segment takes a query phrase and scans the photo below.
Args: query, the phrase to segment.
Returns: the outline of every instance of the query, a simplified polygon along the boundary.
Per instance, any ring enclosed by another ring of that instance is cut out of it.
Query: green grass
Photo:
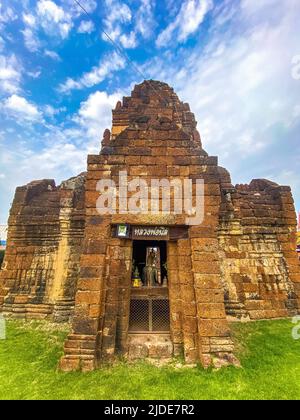
[[[288,319],[278,321],[264,321],[246,324],[236,324],[232,326],[235,339],[238,344],[238,352],[243,368],[225,368],[218,371],[205,371],[201,367],[177,369],[171,366],[160,368],[142,362],[130,365],[123,362],[91,373],[62,373],[57,371],[57,363],[62,354],[63,342],[67,334],[66,327],[60,327],[45,323],[34,322],[25,324],[17,321],[8,322],[7,340],[0,342],[0,399],[150,399],[300,399],[300,341],[293,340],[291,334],[293,325]]]

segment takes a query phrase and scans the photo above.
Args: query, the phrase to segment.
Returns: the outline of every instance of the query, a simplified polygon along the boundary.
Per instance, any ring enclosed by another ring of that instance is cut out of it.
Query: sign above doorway
[[[122,239],[143,240],[150,240],[163,241],[183,239],[188,239],[188,226],[154,226],[136,225],[120,224],[118,225],[112,225],[112,236]]]
[[[149,239],[149,238],[157,240],[157,239],[164,240],[169,240],[169,228],[167,227],[148,226],[134,226],[132,229],[132,239]]]

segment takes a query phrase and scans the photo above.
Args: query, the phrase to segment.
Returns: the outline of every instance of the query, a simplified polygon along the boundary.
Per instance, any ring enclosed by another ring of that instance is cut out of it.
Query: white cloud
[[[41,49],[43,43],[39,35],[39,30],[41,29],[48,35],[56,38],[60,38],[64,39],[67,38],[73,25],[72,15],[61,7],[51,0],[38,0],[35,10],[27,13],[25,11],[22,16],[25,28],[21,31],[24,37],[24,41],[25,45],[30,52],[36,52]]]
[[[268,8],[268,11],[271,5],[271,7],[279,5],[278,4],[278,0],[262,0],[258,1],[248,0],[241,0],[241,8],[244,14],[245,12],[250,15],[250,14],[254,14],[260,12],[264,9]]]
[[[15,93],[19,91],[20,87],[21,78],[22,72],[22,67],[15,55],[10,55],[12,56],[7,57],[3,55],[0,55],[0,92]]]
[[[30,27],[26,27],[25,29],[21,31],[23,35],[26,48],[31,52],[37,52],[39,49],[41,45],[39,40],[34,30],[33,31]]]
[[[131,49],[136,47],[138,43],[137,40],[136,34],[133,30],[130,34],[122,34],[120,37],[120,41],[123,47],[127,49]]]
[[[48,22],[48,20],[52,20],[56,23],[59,23],[65,20],[65,15],[64,10],[60,7],[54,2],[50,0],[42,0],[38,1],[37,6],[38,15],[45,18]]]
[[[95,11],[97,7],[97,1],[95,0],[85,0],[84,5],[85,10],[89,13],[91,13]],[[82,14],[82,11],[81,12]]]
[[[48,124],[46,132],[40,139],[40,145],[44,146],[38,151],[36,151],[25,143],[22,151],[22,146],[15,152],[11,149],[10,156],[11,160],[19,159],[18,171],[24,180],[18,181],[21,186],[27,176],[28,182],[34,177],[35,179],[40,178],[57,176],[62,179],[67,176],[72,176],[86,169],[86,155],[92,153],[99,153],[101,145],[100,144],[104,130],[111,127],[111,110],[121,98],[124,94],[120,92],[109,95],[105,92],[97,91],[89,96],[86,101],[82,102],[78,111],[73,118],[73,126],[67,129],[63,127],[56,126]],[[49,104],[43,108],[44,113],[52,114],[57,114],[56,110]],[[21,160],[19,155],[23,156]],[[5,160],[1,155],[0,162],[2,158]]]
[[[115,23],[119,22],[126,23],[131,22],[132,18],[132,14],[131,10],[127,4],[119,2],[120,1],[114,0],[105,0],[106,5],[110,13],[107,17],[107,22],[106,22],[108,26],[112,26]]]
[[[47,34],[56,35],[58,30],[60,36],[64,39],[67,37],[73,25],[72,19],[72,15],[59,6],[51,0],[39,0],[37,4],[37,14],[40,24]]]
[[[51,133],[53,141],[48,143],[45,138],[43,144],[40,150],[36,152],[28,143],[30,142],[19,143],[17,149],[7,145],[0,156],[0,162],[1,170],[6,176],[1,187],[1,191],[5,197],[9,198],[5,204],[1,207],[0,211],[1,221],[6,221],[9,203],[9,199],[12,201],[14,192],[17,186],[24,185],[35,179],[51,179],[55,178],[58,184],[63,180],[80,173],[86,169],[86,149],[79,148],[73,144],[58,132],[54,131]]]
[[[5,43],[4,39],[0,36],[0,52],[2,52],[4,48],[5,44]]]
[[[180,10],[175,20],[171,23],[168,26],[165,30],[161,32],[157,39],[156,43],[158,47],[162,47],[168,45],[171,40],[174,44],[174,34],[176,37],[178,42],[185,42],[191,34],[195,32],[203,22],[207,14],[213,7],[213,0],[185,0],[182,5]]]
[[[141,0],[141,4],[135,16],[136,21],[135,24],[136,32],[141,34],[143,38],[148,38],[152,35],[154,31],[156,26],[156,22],[154,16],[154,12],[155,0]]]
[[[34,15],[30,13],[26,14],[28,13],[23,13],[23,21],[25,24],[26,25],[30,27],[34,27],[36,24],[36,19]]]
[[[44,114],[51,117],[55,116],[58,112],[54,107],[50,105],[46,105],[44,108]]]
[[[35,71],[31,71],[27,72],[27,75],[32,78],[35,79],[39,78],[41,74],[41,71],[39,70]]]
[[[215,6],[212,12],[214,24],[215,28],[220,27],[231,21],[235,16],[239,10],[236,2],[232,2],[232,0],[223,0],[223,1]]]
[[[61,113],[66,111],[66,109],[65,107],[55,108],[51,105],[45,105],[43,108],[43,113],[44,115],[49,117],[52,118],[57,115]]]
[[[56,61],[61,61],[61,59],[59,55],[54,51],[53,51],[46,49],[44,52],[44,54],[45,56],[50,58]]]
[[[0,28],[4,26],[6,24],[17,19],[17,16],[14,10],[10,7],[5,5],[1,2],[0,3]]]
[[[63,84],[59,85],[59,86],[58,90],[62,93],[69,93],[73,90],[78,89],[83,89],[84,87],[81,83],[76,81],[71,78],[68,78]]]
[[[42,115],[38,109],[35,105],[27,101],[27,99],[18,95],[14,94],[3,102],[2,107],[7,113],[9,115],[15,118],[20,121],[36,122],[41,120]]]
[[[74,0],[64,0],[63,4],[65,9],[69,11],[72,15],[72,16],[76,18],[84,14],[85,14],[81,8],[79,6]],[[88,13],[92,13],[97,9],[97,1],[95,0],[83,0],[85,1],[81,1],[81,3],[84,7],[84,8]],[[98,3],[102,5],[102,1]]]
[[[24,12],[22,16],[25,27],[22,31],[24,37],[25,45],[31,52],[35,52],[46,46],[46,44],[39,35],[41,30],[47,35],[55,38],[64,40],[68,37],[74,25],[74,21],[83,14],[83,10],[72,0],[65,0],[59,5],[55,2],[51,0],[37,0],[35,9],[30,11]],[[92,21],[83,20],[80,25],[78,31],[80,33],[90,33],[95,29]],[[85,0],[84,5],[85,9],[91,13],[96,9],[97,5],[96,0]],[[58,59],[58,57],[54,58],[52,59]]]
[[[111,127],[111,110],[115,107],[117,103],[122,97],[122,93],[116,93],[109,95],[105,92],[97,91],[89,96],[85,102],[82,102],[77,116],[75,117],[75,121],[83,127],[88,130],[88,136],[95,140],[100,139],[105,129]]]
[[[106,16],[104,20],[105,26],[105,30],[114,41],[118,41],[125,49],[131,49],[137,47],[139,42],[138,37],[140,34],[142,38],[148,38],[152,35],[156,25],[153,13],[154,9],[154,0],[140,0],[138,8],[133,12],[128,5],[117,0],[105,0],[106,12]],[[101,39],[109,41],[104,33]]]
[[[92,33],[95,29],[94,23],[93,22],[89,20],[90,21],[82,20],[78,29],[78,32],[81,33],[88,33],[88,34]]]
[[[67,81],[59,86],[59,91],[63,93],[69,93],[71,90],[89,88],[98,84],[105,80],[107,77],[111,76],[113,72],[121,70],[125,67],[125,63],[124,59],[115,52],[113,54],[106,56],[99,62],[98,66],[93,67],[91,71],[84,74],[78,80],[74,80],[70,78],[67,79]]]
[[[122,25],[131,23],[132,18],[132,14],[130,9],[127,5],[116,0],[105,0],[105,3],[107,12],[105,20],[105,30],[114,41],[117,41],[122,34]],[[103,34],[103,40],[107,41],[107,37]]]

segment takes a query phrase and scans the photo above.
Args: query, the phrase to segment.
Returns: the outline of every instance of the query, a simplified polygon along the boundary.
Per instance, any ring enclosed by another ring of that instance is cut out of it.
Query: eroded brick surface
[[[51,318],[59,322],[68,321],[73,311],[79,268],[79,261],[83,238],[85,218],[84,193],[85,173],[63,183],[58,188],[53,180],[35,181],[23,187],[17,188],[9,219],[8,243],[5,256],[5,260],[0,275],[0,304],[5,315],[16,318]]]

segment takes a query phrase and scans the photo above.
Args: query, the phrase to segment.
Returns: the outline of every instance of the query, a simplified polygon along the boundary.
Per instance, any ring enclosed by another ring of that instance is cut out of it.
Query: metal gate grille
[[[129,333],[130,332],[140,333],[145,332],[170,332],[170,320],[169,301],[166,299],[150,299],[132,299],[130,305]]]
[[[148,331],[149,327],[149,301],[147,300],[141,300],[135,299],[137,300],[131,300],[130,307],[130,320],[129,327],[130,331]]]

